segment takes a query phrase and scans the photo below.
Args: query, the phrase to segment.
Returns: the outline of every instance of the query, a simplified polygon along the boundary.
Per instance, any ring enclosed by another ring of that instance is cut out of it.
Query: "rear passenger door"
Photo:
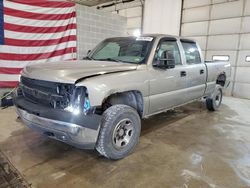
[[[186,62],[187,82],[187,90],[186,100],[188,101],[192,100],[197,99],[203,96],[206,86],[206,80],[207,70],[205,65],[202,61],[202,59],[200,53],[201,53],[196,43],[192,41],[188,40],[181,40],[182,48],[183,46]]]

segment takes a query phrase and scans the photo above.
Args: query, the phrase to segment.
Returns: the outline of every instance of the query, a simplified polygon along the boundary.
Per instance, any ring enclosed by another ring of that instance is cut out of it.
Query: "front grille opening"
[[[61,83],[53,82],[38,80],[27,78],[22,76],[21,78],[20,87],[25,98],[26,98],[34,103],[38,104],[38,103],[46,106],[58,109],[63,109],[67,107],[70,103],[74,94],[75,89],[75,85],[73,84],[65,84]]]

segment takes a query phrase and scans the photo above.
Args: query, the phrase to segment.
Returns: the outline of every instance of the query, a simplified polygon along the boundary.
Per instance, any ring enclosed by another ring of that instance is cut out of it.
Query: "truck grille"
[[[73,94],[75,86],[72,84],[65,84],[53,82],[37,80],[28,78],[22,76],[21,79],[20,84],[20,88],[25,98],[32,101],[32,102],[41,104],[55,108],[63,109],[67,107],[71,101]]]

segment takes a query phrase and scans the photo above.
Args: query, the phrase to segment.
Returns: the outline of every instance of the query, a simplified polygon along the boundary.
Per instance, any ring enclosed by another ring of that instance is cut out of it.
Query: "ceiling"
[[[94,6],[105,3],[109,2],[113,2],[115,0],[72,0],[75,2],[79,4],[81,4],[87,6]]]

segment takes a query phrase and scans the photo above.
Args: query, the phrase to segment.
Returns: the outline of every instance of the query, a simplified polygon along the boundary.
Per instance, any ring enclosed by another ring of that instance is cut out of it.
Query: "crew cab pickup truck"
[[[123,37],[106,39],[95,48],[82,60],[53,63],[46,63],[27,66],[21,73],[20,83],[14,98],[17,113],[26,125],[38,132],[49,137],[83,149],[96,149],[101,155],[114,160],[123,158],[133,151],[139,140],[141,128],[141,119],[163,112],[196,100],[205,99],[208,110],[214,111],[218,109],[222,100],[222,89],[228,86],[230,75],[230,64],[226,62],[205,62],[199,46],[195,41],[179,37],[164,35],[146,35],[139,37]]]

